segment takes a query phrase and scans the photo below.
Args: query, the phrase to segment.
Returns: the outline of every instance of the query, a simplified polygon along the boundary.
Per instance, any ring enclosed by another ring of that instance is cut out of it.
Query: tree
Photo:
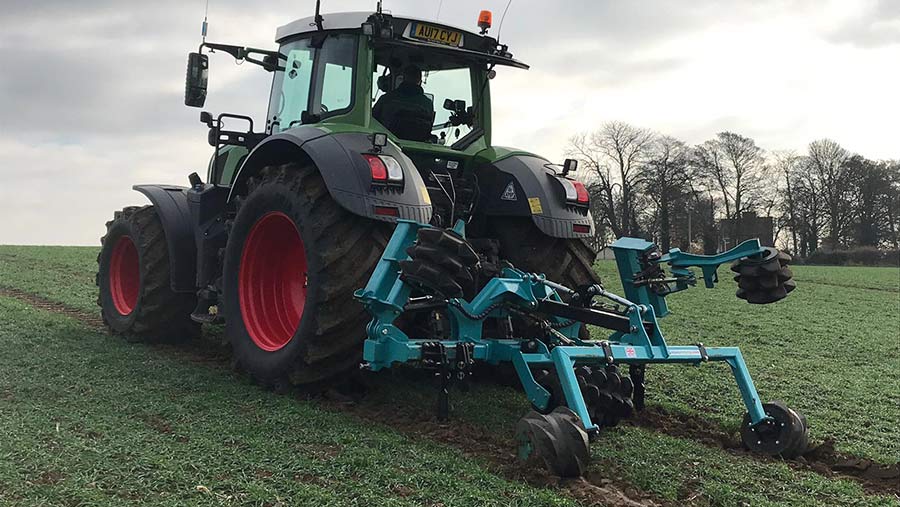
[[[649,199],[653,209],[652,229],[657,232],[658,243],[664,252],[671,248],[671,235],[673,231],[673,218],[677,215],[685,215],[691,194],[689,184],[690,176],[689,171],[690,151],[682,141],[669,136],[656,137],[651,146],[651,153],[643,173],[641,189]],[[692,238],[686,237],[688,247]]]
[[[828,240],[830,248],[836,248],[840,246],[846,227],[850,224],[852,215],[852,206],[850,202],[850,171],[845,163],[849,157],[849,153],[836,142],[829,139],[823,139],[811,142],[808,148],[808,157],[809,169],[814,172],[823,198],[823,210],[826,216],[828,225]]]
[[[850,201],[852,208],[852,236],[854,244],[861,246],[876,246],[895,243],[893,232],[892,202],[898,193],[897,180],[892,171],[891,162],[875,162],[859,155],[853,155],[844,162],[851,182]]]
[[[732,241],[736,242],[742,238],[741,217],[743,213],[754,210],[761,203],[766,182],[767,170],[762,148],[758,147],[753,139],[730,132],[720,132],[716,137],[701,144],[695,151],[695,161],[697,168],[724,207],[724,215],[733,225],[732,231],[727,231]]]
[[[799,250],[798,230],[799,226],[797,203],[795,201],[794,177],[803,159],[792,151],[775,152],[774,159],[774,166],[778,174],[778,178],[784,186],[779,185],[783,191],[779,193],[781,197],[780,203],[781,217],[778,223],[790,231],[790,250],[796,254]],[[779,235],[780,229],[775,235]]]
[[[896,161],[891,161],[887,163],[887,172],[890,183],[889,197],[886,202],[887,212],[887,236],[886,241],[895,249],[900,249],[900,160]]]
[[[594,180],[591,185],[601,215],[599,219],[617,236],[638,235],[638,228],[636,207],[637,197],[637,190],[654,135],[651,131],[635,127],[622,122],[608,122],[592,133],[575,135],[570,139],[567,154],[579,160],[580,166],[588,170]]]

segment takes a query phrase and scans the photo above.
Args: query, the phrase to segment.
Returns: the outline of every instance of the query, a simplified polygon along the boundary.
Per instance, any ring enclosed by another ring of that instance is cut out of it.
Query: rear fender
[[[488,216],[530,216],[538,229],[548,236],[560,238],[586,238],[594,235],[594,223],[589,209],[567,203],[565,197],[565,190],[554,178],[554,172],[547,167],[550,162],[537,156],[523,154],[506,157],[494,162],[482,171],[486,177],[480,179],[484,187],[479,204],[481,212]]]
[[[167,185],[135,185],[133,189],[145,195],[152,203],[163,227],[168,249],[172,291],[196,293],[195,281],[196,265],[196,247],[187,196],[187,188],[183,187]]]
[[[398,219],[406,219],[426,223],[430,222],[432,211],[431,202],[423,181],[413,162],[391,141],[380,152],[395,158],[401,165],[404,175],[403,187],[383,189],[372,185],[370,168],[361,154],[371,152],[372,146],[371,134],[362,132],[329,133],[322,129],[309,126],[301,126],[266,138],[248,156],[238,171],[228,198],[229,202],[239,195],[247,195],[247,180],[257,174],[266,166],[297,161],[312,163],[321,173],[331,196],[338,204],[352,213],[372,219],[394,222]],[[376,207],[397,208],[397,216],[375,215]]]

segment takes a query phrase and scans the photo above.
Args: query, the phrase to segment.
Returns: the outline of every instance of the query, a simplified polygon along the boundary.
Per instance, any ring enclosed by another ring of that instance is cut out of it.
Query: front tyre
[[[279,389],[290,384],[307,384],[334,377],[358,365],[369,317],[362,306],[353,299],[353,292],[365,285],[387,242],[389,229],[376,222],[353,215],[342,208],[332,199],[321,176],[315,168],[293,163],[266,167],[248,183],[249,193],[241,202],[231,228],[225,254],[224,277],[226,330],[237,364],[263,385]]]
[[[163,227],[153,205],[140,207],[129,207],[115,213],[113,220],[107,223],[107,233],[101,240],[101,250],[98,256],[98,270],[96,281],[99,291],[98,302],[104,322],[112,332],[135,341],[181,341],[196,337],[200,327],[190,319],[190,314],[196,303],[195,294],[176,293],[171,289],[170,268],[167,244]]]

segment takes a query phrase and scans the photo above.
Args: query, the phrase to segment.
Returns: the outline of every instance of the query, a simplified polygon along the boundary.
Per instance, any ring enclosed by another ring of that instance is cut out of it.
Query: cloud
[[[834,42],[853,45],[865,48],[874,48],[900,44],[900,3],[895,0],[870,1],[863,5],[853,4],[855,11],[848,14],[846,18],[841,20],[825,32],[826,39]]]
[[[841,0],[768,0],[721,3],[717,1],[514,0],[499,33],[516,57],[532,65],[532,70],[500,69],[492,85],[494,142],[519,147],[561,160],[568,136],[614,119],[654,129],[696,144],[726,128],[751,136],[768,149],[803,149],[810,139],[828,136],[870,157],[899,157],[894,122],[900,111],[895,95],[900,82],[898,26],[900,3],[894,0],[848,2]],[[0,197],[0,243],[95,244],[113,210],[145,201],[130,185],[149,182],[181,183],[192,170],[203,174],[211,152],[197,110],[182,106],[186,53],[197,47],[205,0],[162,0],[151,2],[108,0],[46,0],[38,2],[6,2],[0,21],[0,155],[3,180]],[[273,48],[275,28],[310,13],[313,2],[269,0],[252,5],[236,0],[210,0],[210,40]],[[250,114],[262,124],[272,76],[251,65],[235,66],[229,56],[219,53],[211,58],[210,94],[205,110]],[[473,29],[479,9],[493,9],[496,35],[506,0],[444,0],[440,21]],[[434,19],[439,1],[385,0],[385,8],[396,13]],[[375,1],[327,0],[322,12],[372,9]]]

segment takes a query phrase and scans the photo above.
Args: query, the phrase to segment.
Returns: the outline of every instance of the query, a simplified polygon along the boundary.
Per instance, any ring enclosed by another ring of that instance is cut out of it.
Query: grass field
[[[515,465],[510,437],[516,420],[528,409],[523,397],[513,389],[484,381],[466,395],[455,391],[453,420],[449,426],[432,421],[435,388],[415,375],[388,372],[371,379],[371,393],[358,404],[265,392],[231,371],[220,350],[204,351],[202,343],[179,347],[130,344],[97,330],[83,315],[96,313],[94,279],[96,248],[0,247],[0,311],[0,505],[115,505],[132,503],[174,505],[590,505],[594,503],[684,505],[900,505],[900,479],[857,480],[818,465],[757,458],[685,433],[734,433],[744,410],[727,367],[661,367],[647,369],[650,412],[668,414],[667,425],[637,423],[608,430],[592,446],[594,461],[587,480],[560,482]],[[807,415],[814,441],[834,440],[838,453],[883,464],[900,462],[900,270],[889,268],[800,267],[794,269],[799,287],[787,300],[758,308],[733,297],[734,285],[726,276],[715,290],[695,289],[669,297],[672,315],[661,322],[669,342],[741,346],[763,399],[780,399]],[[597,264],[608,288],[619,290],[612,263]],[[40,310],[33,300],[62,305]]]

